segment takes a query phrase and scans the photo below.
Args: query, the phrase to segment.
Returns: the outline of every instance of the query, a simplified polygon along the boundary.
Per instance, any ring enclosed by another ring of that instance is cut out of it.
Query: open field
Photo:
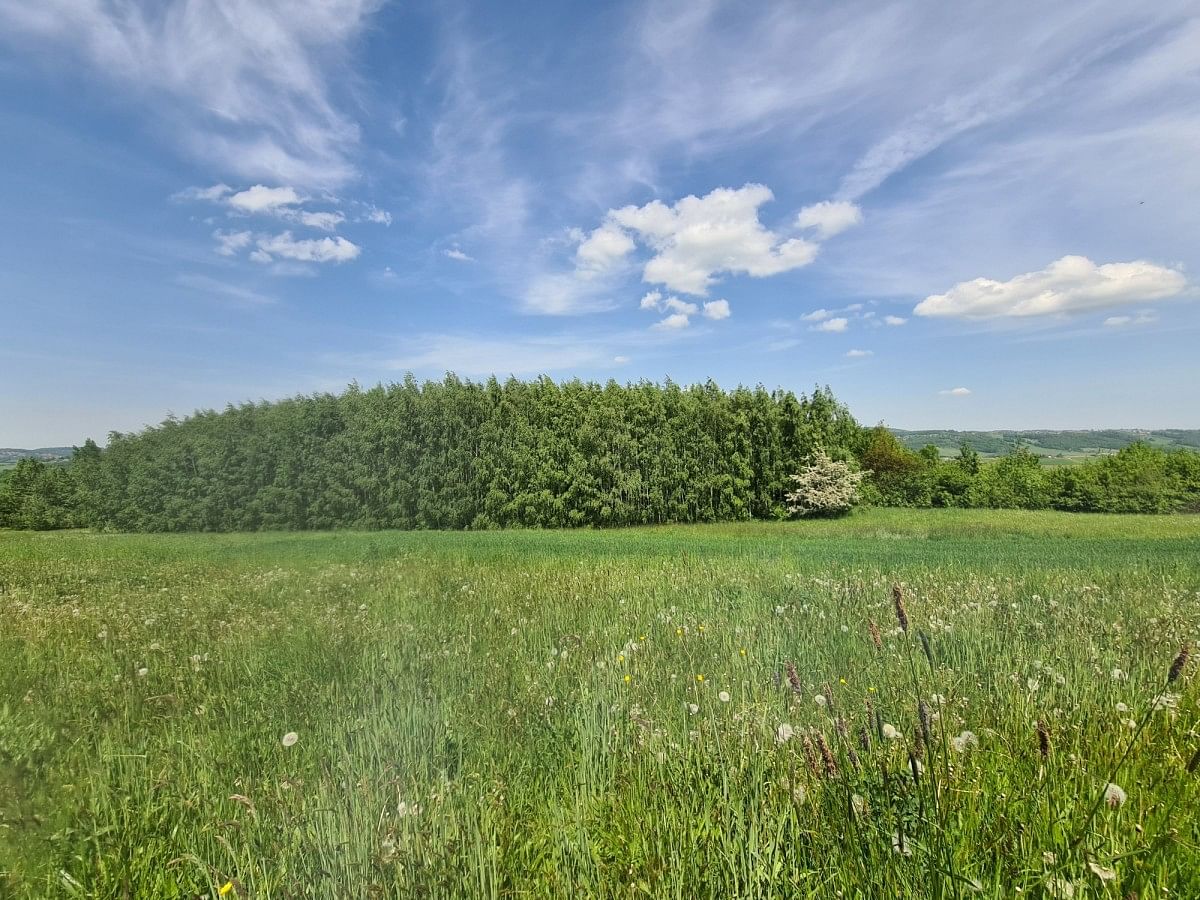
[[[0,532],[0,897],[256,897],[1056,897],[1200,897],[1200,771],[1187,773],[1200,742],[1194,660],[1168,685],[1168,671],[1182,644],[1200,639],[1200,518],[938,510],[871,510],[842,521],[563,532],[341,533],[157,536]],[[902,583],[910,632],[900,631],[890,589]]]

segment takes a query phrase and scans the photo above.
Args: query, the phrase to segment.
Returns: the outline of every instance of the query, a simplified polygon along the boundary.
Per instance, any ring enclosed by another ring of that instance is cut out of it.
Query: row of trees
[[[977,452],[964,444],[955,460],[940,461],[937,448],[930,445],[917,453],[906,448],[883,426],[868,430],[858,455],[860,466],[871,473],[862,490],[863,502],[887,506],[1052,509],[1072,511],[1124,513],[1161,513],[1200,510],[1200,454],[1186,450],[1164,451],[1139,442],[1114,453],[1078,464],[1047,467],[1027,446],[1019,445],[995,461],[982,462]]]
[[[711,382],[695,386],[507,380],[465,381],[451,375],[439,382],[406,381],[364,390],[354,385],[340,395],[323,394],[202,412],[133,434],[112,434],[104,451],[88,440],[65,469],[27,459],[0,480],[0,527],[43,528],[86,526],[136,531],[214,531],[347,528],[451,528],[604,526],[785,517],[796,511],[794,475],[803,472],[819,449],[856,476],[860,498],[876,505],[1045,508],[1121,512],[1164,512],[1200,506],[1200,454],[1166,453],[1141,445],[1087,464],[1048,470],[1026,449],[986,464],[968,447],[954,461],[940,461],[936,448],[910,452],[883,426],[864,430],[826,388],[806,395],[746,388],[724,391]]]

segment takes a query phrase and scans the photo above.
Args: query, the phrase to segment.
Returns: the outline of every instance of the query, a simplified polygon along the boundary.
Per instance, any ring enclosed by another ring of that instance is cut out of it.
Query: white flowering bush
[[[785,495],[788,512],[793,515],[804,516],[835,516],[847,514],[858,501],[858,490],[865,473],[854,470],[848,463],[834,460],[822,449],[818,448],[813,453],[804,469],[790,477],[795,486],[793,490]]]

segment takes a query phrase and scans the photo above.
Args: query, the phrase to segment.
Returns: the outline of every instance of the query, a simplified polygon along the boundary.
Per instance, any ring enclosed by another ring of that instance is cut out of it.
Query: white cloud
[[[277,235],[257,238],[257,250],[251,254],[251,259],[258,262],[268,262],[276,258],[304,262],[332,262],[339,263],[355,259],[361,254],[361,248],[343,237],[295,240],[289,230]]]
[[[846,352],[845,356],[849,358],[865,358],[873,356],[873,351],[860,349],[852,349]]]
[[[954,387],[956,388],[942,390],[938,392],[941,396],[964,397],[969,395],[972,393],[970,389],[963,387]]]
[[[827,239],[848,229],[862,222],[862,211],[856,204],[848,201],[825,201],[803,208],[797,216],[796,227],[802,229],[814,229],[820,239]]]
[[[272,187],[258,184],[229,196],[226,201],[228,205],[238,211],[250,214],[273,213],[284,207],[296,206],[303,202],[303,198],[291,186]]]
[[[620,265],[635,248],[635,243],[626,233],[610,223],[597,228],[580,243],[576,252],[577,270],[582,273],[597,274],[605,273]]]
[[[233,256],[250,245],[254,239],[251,231],[226,232],[219,229],[213,232],[212,237],[217,241],[218,245],[216,252],[223,256]]]
[[[677,330],[685,328],[689,326],[690,320],[688,315],[684,313],[675,313],[664,318],[653,327],[663,330]]]
[[[981,278],[959,283],[943,294],[928,296],[914,308],[916,315],[977,319],[1066,315],[1167,298],[1181,293],[1188,283],[1181,272],[1144,261],[1098,265],[1083,256],[1065,256],[1042,270],[1019,275],[1005,282]]]
[[[626,364],[630,362],[630,357],[623,355],[618,355],[613,357],[613,363],[618,365],[622,365]]]
[[[178,191],[170,199],[178,201],[198,200],[212,202],[219,202],[232,192],[232,188],[222,183],[205,188],[199,187],[191,187]]]
[[[0,39],[6,36],[22,51],[40,54],[48,44],[59,53],[59,66],[71,65],[62,48],[87,61],[104,80],[126,86],[129,105],[152,112],[160,129],[196,159],[242,176],[324,187],[346,183],[357,174],[350,158],[359,140],[359,127],[334,106],[326,74],[340,71],[379,0],[192,0],[188,2],[110,2],[106,0],[0,0]]]
[[[391,214],[370,204],[366,204],[366,211],[360,220],[378,224],[382,224],[389,227],[393,222]]]
[[[835,317],[822,321],[819,325],[812,326],[811,330],[822,332],[835,333],[841,333],[847,331],[849,322],[847,318],[843,317]]]
[[[906,318],[893,315],[888,315],[883,318],[886,325],[896,327],[906,324],[907,320]]]
[[[457,247],[454,247],[443,250],[443,254],[447,257],[454,260],[464,262],[471,262],[475,261],[473,257]]]
[[[1128,315],[1109,316],[1103,321],[1103,325],[1107,327],[1122,327],[1130,325],[1137,325],[1150,324],[1159,320],[1157,316],[1152,310],[1147,310],[1137,314],[1136,316]]]
[[[730,317],[731,313],[730,307],[728,301],[724,299],[705,302],[703,305],[703,315],[707,318],[714,320],[722,320]]]
[[[829,318],[834,314],[829,310],[821,308],[802,315],[800,318],[805,321],[811,321],[818,322]]]
[[[657,200],[640,207],[630,206],[608,212],[607,224],[633,232],[655,253],[643,269],[643,280],[684,293],[704,296],[719,274],[745,274],[755,277],[766,277],[809,264],[816,256],[817,244],[798,238],[785,239],[764,227],[759,220],[759,207],[774,198],[770,189],[762,185],[748,184],[739,189],[718,188],[703,197],[686,196],[670,207]]]
[[[657,310],[663,298],[662,292],[652,291],[645,294],[640,301],[639,308],[643,310]]]
[[[328,231],[333,231],[346,220],[343,213],[323,211],[319,212],[302,211],[295,213],[294,219],[300,223],[306,226]]]

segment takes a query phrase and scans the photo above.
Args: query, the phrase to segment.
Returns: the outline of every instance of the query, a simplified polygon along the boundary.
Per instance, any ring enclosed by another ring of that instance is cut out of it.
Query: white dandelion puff
[[[1114,880],[1117,874],[1114,869],[1106,867],[1094,862],[1089,861],[1088,866],[1089,870],[1098,877],[1101,881],[1106,882]]]
[[[727,703],[731,701],[731,695],[726,691],[721,691],[718,695],[719,700],[722,702]]]
[[[1108,783],[1105,788],[1104,795],[1104,800],[1110,808],[1115,808],[1120,806],[1126,801],[1127,797],[1125,790],[1115,783]]]
[[[289,731],[282,736],[281,743],[285,748],[289,748],[295,745],[298,740],[298,734],[293,731]]]
[[[894,741],[900,738],[900,732],[896,727],[889,723],[884,723],[881,728],[881,731],[884,738],[890,741]]]
[[[978,738],[974,733],[968,730],[965,730],[951,739],[951,746],[956,752],[963,753],[968,749],[978,746]]]
[[[794,735],[794,729],[789,723],[783,723],[777,727],[775,739],[777,743],[782,744],[791,740]]]

